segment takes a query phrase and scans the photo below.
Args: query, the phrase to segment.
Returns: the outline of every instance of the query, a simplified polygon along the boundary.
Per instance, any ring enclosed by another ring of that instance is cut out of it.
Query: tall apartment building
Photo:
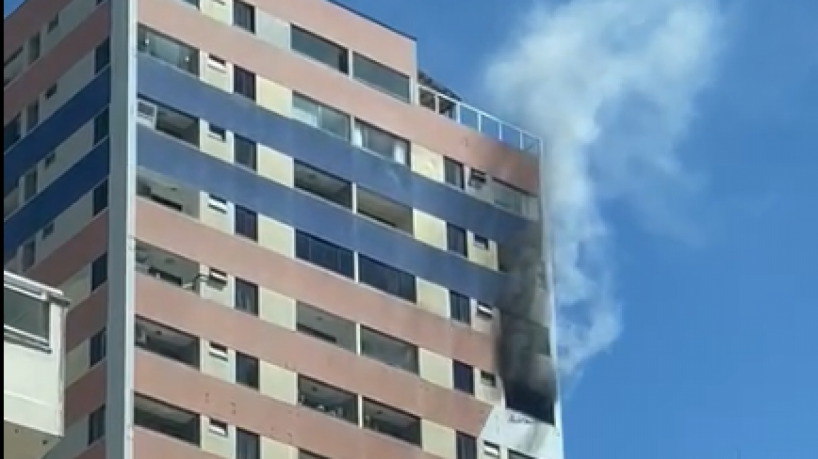
[[[47,456],[52,459],[390,459],[563,458],[550,349],[554,348],[545,288],[538,290],[536,311],[514,310],[510,286],[534,284],[529,271],[514,275],[510,242],[531,227],[541,243],[542,211],[539,198],[539,140],[466,105],[418,70],[414,39],[326,0],[28,0],[4,22],[4,256],[5,268],[58,287],[75,303],[66,316],[65,436]]]

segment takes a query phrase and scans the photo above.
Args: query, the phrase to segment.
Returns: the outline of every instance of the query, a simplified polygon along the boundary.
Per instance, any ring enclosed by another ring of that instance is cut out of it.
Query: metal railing
[[[427,86],[417,84],[417,103],[463,126],[473,129],[482,134],[514,149],[522,151],[538,157],[543,153],[543,142],[541,138],[521,128],[506,122],[496,117]]]

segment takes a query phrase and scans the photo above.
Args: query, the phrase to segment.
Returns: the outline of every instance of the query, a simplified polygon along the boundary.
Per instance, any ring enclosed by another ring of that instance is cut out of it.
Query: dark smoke
[[[507,267],[507,282],[495,304],[500,313],[496,336],[496,358],[499,376],[502,382],[508,407],[541,421],[554,424],[556,403],[558,398],[557,377],[552,353],[550,335],[551,311],[547,309],[548,287],[543,243],[544,239],[542,222],[537,222],[530,225],[504,247],[505,263]]]

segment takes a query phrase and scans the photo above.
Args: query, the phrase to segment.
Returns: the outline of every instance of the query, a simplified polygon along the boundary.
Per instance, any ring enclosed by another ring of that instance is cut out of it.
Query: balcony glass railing
[[[523,129],[513,125],[487,113],[428,87],[417,84],[417,103],[461,125],[472,129],[484,135],[510,147],[539,157],[544,149],[542,139]]]

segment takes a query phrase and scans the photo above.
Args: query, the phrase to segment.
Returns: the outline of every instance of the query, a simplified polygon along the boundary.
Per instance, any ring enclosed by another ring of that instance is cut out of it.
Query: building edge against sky
[[[464,104],[417,69],[414,39],[324,0],[144,0],[127,2],[92,0],[28,0],[4,22],[4,261],[7,269],[59,287],[74,303],[66,318],[65,437],[49,455],[52,459],[133,458],[438,458],[467,459],[481,457],[562,459],[559,403],[537,419],[502,406],[511,400],[496,372],[495,351],[506,343],[532,359],[515,367],[542,361],[553,367],[554,334],[532,331],[497,340],[497,322],[510,323],[521,317],[553,325],[552,307],[510,312],[495,302],[509,287],[510,242],[531,225],[541,226],[538,169],[539,140]]]

